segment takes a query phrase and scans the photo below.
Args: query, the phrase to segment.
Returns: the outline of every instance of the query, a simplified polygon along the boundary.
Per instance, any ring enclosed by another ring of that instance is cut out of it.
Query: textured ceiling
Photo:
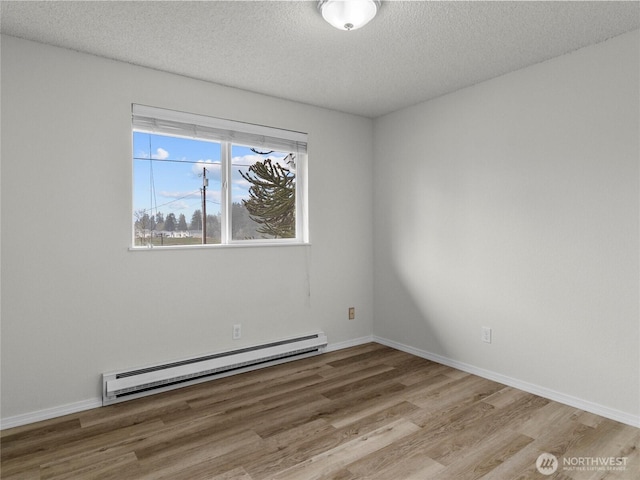
[[[325,23],[316,9],[316,1],[222,1],[170,2],[142,1],[130,2],[2,1],[1,30],[5,34],[72,49],[264,94],[370,117],[375,117],[586,46],[640,27],[640,2],[547,2],[525,1],[480,2],[384,1],[377,17],[367,27],[351,32],[339,31]]]

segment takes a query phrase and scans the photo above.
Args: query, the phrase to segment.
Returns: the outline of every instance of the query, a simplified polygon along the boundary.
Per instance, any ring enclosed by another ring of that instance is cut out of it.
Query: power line
[[[167,159],[160,159],[145,157],[133,157],[134,160],[139,160],[155,162],[168,162],[173,163],[194,164],[198,164],[207,166],[209,165],[216,166],[220,166],[222,163],[216,163],[220,161],[212,162],[195,161],[189,160]]]
[[[189,160],[167,159],[157,159],[145,157],[133,157],[134,160],[148,161],[153,162],[157,162],[176,163],[197,165],[210,166],[215,166],[220,167],[222,163],[217,163],[220,161],[212,162],[195,161]],[[232,163],[232,166],[245,167],[249,167],[254,164],[246,164]]]
[[[192,196],[198,193],[199,193],[199,189],[198,191],[194,191],[170,201],[163,204],[158,205],[156,204],[154,208],[153,204],[149,209],[142,209],[146,212],[148,211],[152,211],[155,209],[157,214],[158,209],[167,205],[169,205],[178,201]]]

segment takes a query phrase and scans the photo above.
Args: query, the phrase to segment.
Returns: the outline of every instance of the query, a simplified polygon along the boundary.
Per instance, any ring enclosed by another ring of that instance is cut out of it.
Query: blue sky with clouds
[[[220,212],[221,183],[221,145],[217,143],[180,137],[175,137],[139,132],[133,132],[133,178],[134,182],[133,203],[134,212],[141,210],[150,211],[150,215],[159,211],[165,214],[174,213],[177,218],[184,213],[188,224],[194,211],[202,208],[201,198],[202,176],[204,168],[209,181],[207,192],[207,214],[216,214]],[[233,145],[231,154],[232,158],[232,202],[239,202],[248,197],[249,184],[237,171],[241,169],[246,172],[249,165],[268,157],[256,155],[249,147]],[[274,152],[267,156],[274,160],[282,160],[287,153]]]

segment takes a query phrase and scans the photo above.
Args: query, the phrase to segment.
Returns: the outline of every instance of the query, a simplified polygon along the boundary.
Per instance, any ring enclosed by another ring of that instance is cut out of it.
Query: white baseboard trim
[[[90,399],[28,413],[0,419],[0,430],[3,430],[54,418],[95,408],[102,406],[102,398]]]
[[[330,352],[364,344],[374,342],[402,351],[485,378],[555,401],[635,427],[640,427],[640,418],[631,414],[614,409],[510,377],[461,362],[436,354],[377,336],[372,335],[330,344],[326,347],[325,352]],[[102,398],[95,398],[5,418],[0,420],[0,430],[7,429],[79,412],[102,406]]]
[[[374,338],[372,335],[358,338],[336,343],[331,343],[326,347],[325,352],[330,352],[339,350],[360,345],[374,342]]]
[[[0,419],[0,430],[4,430],[70,414],[76,413],[102,406],[102,398],[95,398],[55,407],[5,418]],[[366,336],[341,342],[329,344],[324,351],[329,352],[373,342],[373,336]]]
[[[451,359],[446,357],[373,335],[373,341],[405,352],[485,378],[515,388],[576,408],[635,427],[640,427],[640,417],[592,402],[546,388],[468,364]]]

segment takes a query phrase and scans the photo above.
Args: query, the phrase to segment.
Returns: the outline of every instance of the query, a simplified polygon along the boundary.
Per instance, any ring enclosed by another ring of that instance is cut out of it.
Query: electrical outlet
[[[482,341],[486,343],[492,343],[492,331],[490,327],[482,327]]]
[[[355,318],[355,307],[349,307],[348,312],[348,319],[350,320],[354,320]]]
[[[233,325],[232,338],[234,340],[236,340],[241,338],[241,324],[235,324]]]

